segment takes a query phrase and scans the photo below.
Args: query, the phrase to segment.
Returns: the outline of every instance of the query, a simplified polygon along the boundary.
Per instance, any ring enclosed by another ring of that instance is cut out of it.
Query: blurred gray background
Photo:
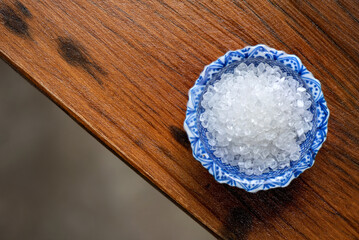
[[[83,240],[112,240],[183,239],[190,240],[215,239],[209,233],[177,207],[99,143],[61,110],[0,59],[0,240],[7,240],[44,240],[70,239]]]

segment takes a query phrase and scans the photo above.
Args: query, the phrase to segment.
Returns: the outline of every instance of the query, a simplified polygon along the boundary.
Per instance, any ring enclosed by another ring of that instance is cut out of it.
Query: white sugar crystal
[[[201,125],[208,130],[206,134],[209,144],[214,148],[214,155],[227,164],[239,167],[240,171],[250,175],[256,175],[290,166],[290,162],[300,159],[300,144],[306,140],[305,134],[312,128],[313,115],[309,109],[312,103],[309,92],[294,79],[281,71],[279,67],[261,63],[257,66],[250,64],[241,63],[235,68],[233,73],[222,74],[221,79],[208,88],[202,99],[201,104],[205,111],[200,116]]]
[[[300,87],[296,90],[299,92],[305,92],[307,90],[303,87]]]
[[[301,100],[297,100],[297,103],[298,107],[303,108],[304,106],[304,101],[300,99]]]

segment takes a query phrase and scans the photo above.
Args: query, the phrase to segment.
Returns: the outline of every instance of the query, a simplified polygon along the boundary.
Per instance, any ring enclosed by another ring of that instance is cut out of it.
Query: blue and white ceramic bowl
[[[251,46],[235,51],[230,51],[214,62],[206,66],[196,81],[194,86],[189,90],[189,98],[184,126],[189,138],[194,156],[214,177],[216,181],[238,187],[250,192],[255,192],[272,188],[287,186],[292,180],[314,164],[314,159],[316,155],[326,138],[329,113],[321,88],[320,82],[303,66],[300,60],[297,56],[287,54],[264,45],[258,45],[256,46]],[[304,85],[313,98],[313,102],[311,110],[314,115],[313,129],[307,133],[307,140],[301,144],[301,156],[300,160],[291,162],[290,167],[258,175],[247,175],[235,167],[222,163],[220,159],[214,156],[210,145],[209,145],[205,136],[206,129],[203,128],[199,120],[199,115],[203,110],[200,103],[203,94],[208,86],[219,80],[222,73],[226,73],[232,71],[240,62],[251,63],[257,65],[261,62],[265,62],[269,64],[279,66],[285,72]]]

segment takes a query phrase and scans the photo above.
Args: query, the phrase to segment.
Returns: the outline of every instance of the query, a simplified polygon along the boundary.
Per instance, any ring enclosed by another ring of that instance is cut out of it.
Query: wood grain
[[[106,0],[102,1],[66,0],[32,0],[10,1],[0,1],[0,55],[4,59],[101,142],[152,183],[217,237],[225,239],[359,239],[359,217],[359,120],[359,5],[357,1],[289,1],[279,0],[257,1],[202,1]],[[315,165],[284,189],[278,189],[252,194],[215,182],[212,176],[193,158],[188,140],[182,127],[185,116],[187,92],[205,66],[227,51],[261,43],[299,56],[307,68],[320,80],[331,113],[327,141],[317,156]]]

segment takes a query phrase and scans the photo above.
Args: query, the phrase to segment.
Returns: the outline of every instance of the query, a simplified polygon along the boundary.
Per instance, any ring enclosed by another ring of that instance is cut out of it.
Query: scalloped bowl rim
[[[287,187],[291,181],[313,165],[317,153],[326,139],[328,128],[329,111],[322,91],[320,82],[307,70],[298,57],[269,47],[262,44],[254,46],[248,46],[242,49],[228,52],[204,68],[194,85],[189,91],[189,99],[187,106],[186,117],[184,123],[184,128],[187,133],[191,146],[194,158],[200,162],[213,176],[217,182],[224,183],[232,186],[241,188],[249,192],[255,192],[280,187]],[[307,153],[297,164],[283,170],[286,170],[275,176],[269,177],[265,179],[250,179],[228,172],[220,167],[215,161],[208,156],[198,135],[196,114],[199,103],[199,99],[208,81],[218,72],[224,67],[233,62],[242,60],[246,58],[263,58],[275,60],[287,66],[296,72],[306,83],[309,87],[314,99],[316,106],[317,116],[317,128],[314,141]]]

